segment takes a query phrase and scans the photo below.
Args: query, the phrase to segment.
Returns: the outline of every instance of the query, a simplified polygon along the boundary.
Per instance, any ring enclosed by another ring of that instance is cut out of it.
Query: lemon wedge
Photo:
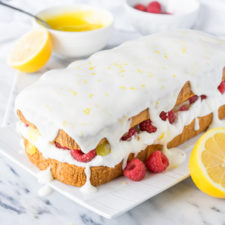
[[[20,71],[30,73],[38,71],[41,68],[46,64],[51,55],[52,51],[52,45],[50,36],[47,30],[43,29],[38,29],[30,32],[26,34],[20,39],[16,42],[14,47],[12,50],[8,59],[8,64],[12,67]]]
[[[208,131],[202,135],[195,145],[190,158],[189,167],[191,176],[194,182],[199,189],[204,192],[211,196],[221,198],[225,198],[225,127],[220,128],[215,128]]]

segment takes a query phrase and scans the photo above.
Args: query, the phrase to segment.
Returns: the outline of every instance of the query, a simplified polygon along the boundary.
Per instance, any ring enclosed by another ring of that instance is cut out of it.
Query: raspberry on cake
[[[146,169],[144,163],[140,160],[136,158],[137,159],[132,159],[132,160],[128,162],[124,170],[124,176],[125,176],[134,181],[141,181],[144,177],[146,173]]]
[[[84,60],[76,61],[66,68],[53,70],[46,73],[35,83],[23,90],[16,98],[16,108],[19,119],[18,129],[23,138],[27,156],[33,164],[42,170],[50,168],[53,178],[67,184],[80,187],[97,186],[106,183],[124,174],[129,178],[137,181],[143,179],[145,174],[145,162],[148,169],[153,172],[163,172],[169,164],[167,157],[168,148],[171,151],[189,139],[204,131],[210,126],[224,126],[225,110],[225,42],[204,33],[192,30],[178,30],[154,34],[134,41],[129,41],[114,49],[100,52]]]

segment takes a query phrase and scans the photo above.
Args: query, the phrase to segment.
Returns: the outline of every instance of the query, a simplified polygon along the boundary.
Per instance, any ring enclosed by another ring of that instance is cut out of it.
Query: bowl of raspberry
[[[156,1],[146,0],[125,0],[124,6],[128,16],[130,20],[133,25],[138,31],[144,35],[162,31],[173,29],[187,29],[193,27],[193,26],[197,19],[199,12],[200,5],[199,0],[160,0]]]

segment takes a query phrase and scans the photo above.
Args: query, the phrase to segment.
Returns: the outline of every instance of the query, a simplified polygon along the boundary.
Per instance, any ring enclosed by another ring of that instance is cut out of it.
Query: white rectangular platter
[[[190,153],[196,140],[198,137],[194,138],[179,147],[186,153],[186,159],[178,168],[172,169],[160,174],[149,174],[140,182],[133,182],[124,177],[121,177],[99,187],[97,192],[92,194],[86,195],[82,194],[77,187],[69,186],[57,181],[50,182],[51,187],[75,202],[104,217],[108,218],[112,218],[122,214],[163,191],[180,182],[189,176],[188,164]],[[15,129],[15,117],[13,107],[16,94],[21,91],[24,87],[38,79],[38,76],[32,75],[19,74],[14,84],[5,117],[4,123],[5,127],[0,128],[0,152],[16,164],[32,174],[32,175],[36,176],[38,170],[34,165],[30,163],[25,154],[18,153],[21,151],[20,138]]]

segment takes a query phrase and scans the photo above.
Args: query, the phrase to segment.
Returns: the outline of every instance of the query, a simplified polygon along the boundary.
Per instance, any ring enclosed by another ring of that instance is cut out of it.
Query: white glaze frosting
[[[38,195],[42,197],[46,196],[52,193],[52,188],[47,184],[45,185],[43,185],[38,191]]]
[[[200,127],[199,120],[198,116],[195,120],[195,124],[194,127],[195,131],[198,131]]]
[[[46,184],[52,181],[53,179],[49,166],[46,170],[42,170],[37,173],[37,178],[39,183],[42,184]]]
[[[90,167],[86,167],[85,170],[86,177],[86,181],[85,185],[82,186],[80,190],[82,193],[86,194],[86,193],[90,194],[91,193],[95,193],[97,190],[97,188],[92,185],[90,181],[91,174],[91,170]]]
[[[49,195],[52,191],[52,189],[49,185],[49,184],[53,179],[50,169],[50,167],[49,167],[45,170],[39,171],[37,174],[37,178],[39,183],[44,185],[38,190],[38,195],[41,196],[45,196]]]
[[[225,64],[225,42],[201,32],[190,30],[178,30],[151,35],[135,41],[129,41],[114,49],[100,52],[95,54],[86,60],[76,61],[66,68],[49,71],[42,76],[39,81],[27,88],[19,94],[16,100],[16,109],[20,109],[27,120],[36,125],[42,135],[33,143],[45,157],[52,158],[75,165],[88,167],[102,165],[113,167],[132,152],[137,153],[148,145],[155,143],[165,144],[182,132],[184,126],[189,124],[194,118],[207,115],[213,111],[215,119],[211,126],[215,126],[220,122],[217,118],[218,107],[225,104],[225,97],[217,89],[222,77],[222,71]],[[111,146],[111,154],[103,157],[97,156],[91,161],[87,163],[78,162],[71,157],[68,151],[63,151],[55,148],[50,142],[54,140],[59,129],[65,130],[81,147],[82,151],[86,153],[95,148],[100,140],[106,136]],[[171,124],[167,121],[162,121],[159,117],[160,111],[170,111],[174,106],[179,92],[186,81],[190,81],[193,92],[198,95],[205,94],[208,98],[202,101],[199,98],[188,111],[178,112],[178,118],[175,123]],[[130,141],[120,141],[121,136],[129,129],[130,122],[129,118],[141,112],[148,107],[153,124],[157,127],[157,132],[150,134],[144,131],[139,135],[140,139],[134,138]],[[27,138],[26,128],[20,125],[20,132]],[[164,133],[163,139],[157,139]]]

